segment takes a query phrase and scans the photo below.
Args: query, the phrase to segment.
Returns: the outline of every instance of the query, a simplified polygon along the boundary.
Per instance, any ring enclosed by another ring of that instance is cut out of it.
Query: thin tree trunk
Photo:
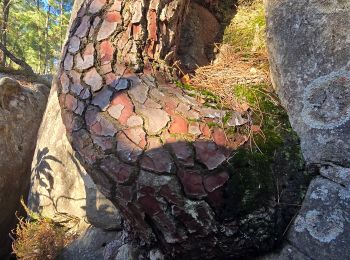
[[[2,32],[1,42],[6,49],[7,46],[7,39],[8,21],[10,8],[10,4],[11,0],[3,0],[3,15]],[[1,65],[4,66],[6,65],[6,54],[4,51],[2,54]]]
[[[33,70],[29,64],[28,64],[23,60],[19,58],[18,58],[13,54],[1,43],[0,44],[0,50],[8,57],[14,62],[23,68],[23,69],[31,74],[34,74]]]
[[[45,57],[44,63],[44,67],[42,73],[45,74],[46,74],[48,70],[49,58],[49,47],[50,45],[48,36],[49,30],[50,22],[51,6],[49,5],[48,7],[46,20],[45,31],[44,37],[45,47],[45,54],[44,59]]]
[[[63,44],[64,33],[63,32],[63,19],[64,9],[63,0],[61,0],[60,3],[60,50],[62,50]]]

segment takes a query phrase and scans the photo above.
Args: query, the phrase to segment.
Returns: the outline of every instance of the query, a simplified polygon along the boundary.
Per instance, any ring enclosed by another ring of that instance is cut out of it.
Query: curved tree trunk
[[[232,170],[227,162],[235,148],[247,140],[238,134],[226,135],[220,125],[224,116],[231,111],[207,108],[170,82],[170,78],[176,78],[176,71],[171,65],[184,58],[188,52],[195,53],[190,44],[180,43],[185,18],[191,16],[190,5],[196,4],[186,0],[161,1],[157,0],[111,0],[84,1],[72,24],[68,41],[64,48],[59,77],[59,98],[67,134],[79,158],[103,194],[119,208],[125,220],[126,242],[133,244],[133,248],[146,257],[157,252],[151,249],[159,248],[165,256],[190,259],[238,257],[270,249],[275,243],[278,223],[275,209],[262,205],[249,215],[239,216],[235,212],[235,188],[232,179]],[[212,28],[204,28],[211,41],[220,37],[228,10],[233,16],[234,8],[232,1],[198,1],[197,7],[205,10],[197,17],[207,17],[209,21],[217,21],[217,35],[213,35]],[[216,125],[211,130],[208,126],[209,122]],[[203,46],[208,42],[202,40]],[[178,48],[185,45],[185,49]],[[194,42],[199,39],[190,39]]]

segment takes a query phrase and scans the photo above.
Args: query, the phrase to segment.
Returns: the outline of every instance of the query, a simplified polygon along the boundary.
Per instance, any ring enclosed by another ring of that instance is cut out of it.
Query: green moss
[[[227,203],[232,205],[224,213],[224,218],[231,218],[238,215],[246,215],[262,207],[271,205],[271,202],[276,202],[279,196],[277,187],[279,179],[287,179],[291,176],[301,178],[300,183],[293,187],[298,195],[298,199],[301,199],[304,193],[301,188],[306,186],[307,181],[304,177],[304,161],[300,152],[299,139],[292,129],[289,123],[288,117],[285,111],[275,100],[274,94],[267,91],[268,86],[264,85],[247,86],[247,85],[234,86],[234,90],[237,97],[246,100],[255,110],[258,106],[262,113],[253,113],[252,118],[254,124],[258,124],[262,123],[262,135],[255,133],[253,136],[256,144],[252,143],[252,148],[248,145],[237,150],[232,158],[229,162],[231,169],[232,176],[228,186],[227,199]]]

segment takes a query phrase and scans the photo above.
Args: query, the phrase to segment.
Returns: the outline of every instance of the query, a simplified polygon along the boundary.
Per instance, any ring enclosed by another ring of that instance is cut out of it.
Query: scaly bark
[[[232,196],[235,188],[232,181],[232,170],[227,162],[233,150],[246,141],[244,136],[234,133],[226,135],[220,124],[224,116],[233,111],[207,108],[167,80],[177,75],[171,65],[177,61],[182,28],[190,5],[190,0],[161,1],[157,0],[113,0],[94,0],[83,3],[71,26],[68,40],[64,48],[59,76],[59,98],[67,134],[77,155],[102,193],[119,208],[125,220],[125,229],[128,234],[127,242],[140,249],[138,253],[148,257],[146,251],[159,247],[167,257],[199,259],[238,257],[267,250],[273,246],[277,235],[274,230],[278,224],[275,210],[265,205],[245,216],[233,215],[235,205]],[[220,15],[214,7],[210,11],[213,17]],[[208,122],[218,125],[209,130]]]

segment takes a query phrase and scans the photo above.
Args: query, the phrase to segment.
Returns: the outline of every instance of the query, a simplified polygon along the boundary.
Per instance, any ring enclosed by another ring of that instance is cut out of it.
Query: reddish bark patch
[[[169,132],[172,134],[187,134],[188,132],[188,123],[185,119],[180,116],[175,115],[175,116],[172,117],[172,122],[169,128]]]
[[[129,118],[129,117],[133,115],[133,111],[134,107],[133,104],[128,96],[125,92],[118,92],[120,93],[116,93],[111,102],[111,105],[120,105],[124,106],[124,107],[118,120],[121,124],[126,125],[127,121]]]

